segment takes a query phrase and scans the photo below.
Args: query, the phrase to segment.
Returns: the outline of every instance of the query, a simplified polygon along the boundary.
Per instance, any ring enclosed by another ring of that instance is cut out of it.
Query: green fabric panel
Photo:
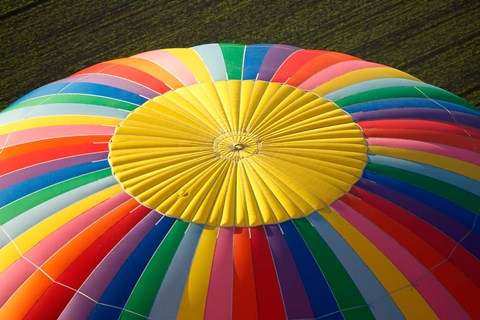
[[[140,278],[126,304],[125,309],[129,310],[142,315],[148,316],[155,300],[157,294],[176,251],[184,235],[189,223],[179,220],[177,220],[169,232],[156,251]],[[123,311],[120,318],[123,319],[138,319],[138,317],[132,313]]]
[[[219,43],[220,47],[222,51],[229,80],[241,80],[243,72],[243,64],[245,48],[245,45]]]
[[[389,99],[394,98],[427,98],[425,95],[432,99],[441,100],[457,104],[466,107],[470,109],[477,110],[475,107],[463,99],[449,92],[439,88],[424,87],[420,88],[421,92],[413,87],[395,86],[397,87],[390,87],[371,90],[345,97],[335,101],[338,106],[342,108],[347,106],[375,100]]]
[[[86,104],[128,110],[130,111],[136,109],[138,105],[105,97],[84,95],[74,94],[58,94],[54,95],[46,96],[39,97],[22,102],[4,111],[6,112],[25,107],[40,105],[44,104],[67,103]]]
[[[330,286],[345,319],[374,319],[374,317],[358,289],[353,282],[351,278],[333,252],[317,231],[305,218],[292,220],[293,221],[316,261]]]
[[[405,170],[383,165],[372,163],[368,163],[365,170],[387,176],[395,179],[418,187],[431,192],[435,194],[451,201],[473,212],[478,214],[478,203],[480,203],[480,197],[465,190],[439,180],[426,176],[425,176]]]
[[[60,195],[82,186],[96,181],[106,177],[111,176],[111,168],[100,170],[61,182],[47,188],[39,190],[5,206],[0,209],[0,224],[3,224],[16,217],[28,210]]]

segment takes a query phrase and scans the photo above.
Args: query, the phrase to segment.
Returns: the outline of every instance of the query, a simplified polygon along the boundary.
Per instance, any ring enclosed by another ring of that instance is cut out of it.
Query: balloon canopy
[[[425,83],[404,72],[341,53],[268,44],[244,45],[219,43],[186,48],[158,50],[100,63],[35,90],[13,103],[0,114],[0,319],[265,319],[479,319],[480,275],[480,200],[480,112],[455,94]]]

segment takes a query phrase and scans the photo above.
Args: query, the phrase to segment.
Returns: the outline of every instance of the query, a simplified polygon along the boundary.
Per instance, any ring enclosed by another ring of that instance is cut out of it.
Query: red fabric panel
[[[266,235],[263,227],[255,227],[250,229],[251,237],[251,245],[256,287],[256,293],[258,304],[258,317],[262,320],[279,320],[286,319],[283,302],[279,285],[276,272],[270,250]]]
[[[453,240],[427,223],[399,207],[375,195],[357,187],[353,187],[351,193],[376,208],[380,210],[385,214],[415,234],[419,236],[427,243],[442,255],[443,259],[450,257],[449,261],[454,265],[479,287],[480,287],[480,262],[477,258],[461,246],[457,246],[452,256],[450,255],[456,244]]]
[[[324,55],[314,58],[300,66],[296,72],[294,73],[286,83],[293,86],[297,87],[318,72],[328,67],[343,61],[356,60],[361,60],[350,56],[342,54],[328,54],[328,56]]]
[[[9,158],[4,160],[2,158],[2,165],[0,168],[0,175],[7,173],[33,165],[62,158],[84,154],[108,151],[108,143],[102,143],[96,144],[92,143],[82,144],[49,148]]]
[[[285,61],[277,71],[273,77],[272,82],[277,82],[284,83],[303,65],[314,58],[318,56],[323,55],[327,53],[326,51],[304,50],[298,50],[289,57]]]
[[[257,303],[255,287],[255,280],[251,248],[249,236],[248,228],[235,228],[234,240],[233,279],[233,296],[232,319],[237,320],[249,319],[253,320],[258,319],[257,312]]]
[[[373,137],[394,138],[415,140],[449,145],[473,151],[477,150],[480,143],[479,137],[475,137],[476,130],[449,123],[445,123],[425,120],[371,120],[373,121],[358,122],[366,137]]]
[[[343,197],[341,201],[348,205],[374,223],[382,229],[393,238],[407,250],[433,274],[454,297],[463,308],[474,318],[480,317],[480,309],[476,308],[476,297],[480,296],[480,288],[474,283],[479,281],[478,271],[480,267],[478,262],[473,256],[470,260],[473,265],[465,265],[461,266],[455,265],[449,260],[444,262],[455,245],[453,241],[429,225],[417,218],[415,222],[417,228],[422,224],[423,233],[416,233],[412,232],[413,228],[401,224],[397,219],[393,218],[391,212],[395,211],[394,215],[399,213],[403,210],[367,192],[354,186],[352,193],[355,197],[349,194]],[[432,243],[449,242],[450,251],[444,246],[440,253],[437,248],[429,244],[425,238],[428,238]],[[413,216],[404,211],[403,216]],[[466,251],[465,250],[459,246],[455,249]],[[410,218],[405,220],[412,222]]]
[[[143,206],[139,207],[134,200],[114,210],[122,210],[121,216],[120,220],[114,219],[110,228],[102,234],[79,256],[78,256],[56,280],[58,282],[66,285],[74,289],[78,289],[95,268],[104,258],[135,225],[152,210]],[[76,292],[56,283],[48,289],[30,310],[24,319],[56,319]],[[130,212],[134,207],[138,207],[134,211]]]
[[[2,154],[2,160],[7,158],[24,155],[25,154],[30,154],[33,152],[65,146],[77,145],[91,143],[108,143],[111,137],[109,136],[103,136],[95,135],[93,136],[74,136],[68,137],[54,138],[46,140],[34,141],[22,144],[16,145],[3,149]]]

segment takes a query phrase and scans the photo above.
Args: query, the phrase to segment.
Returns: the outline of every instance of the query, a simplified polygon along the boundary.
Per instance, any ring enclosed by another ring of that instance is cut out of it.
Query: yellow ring
[[[110,143],[110,162],[113,174],[127,192],[143,204],[165,215],[192,222],[216,226],[253,226],[276,223],[306,215],[327,206],[347,192],[360,177],[366,164],[366,143],[361,130],[348,114],[329,101],[313,93],[283,84],[249,80],[230,80],[195,85],[174,90],[147,102],[138,108],[119,124]]]

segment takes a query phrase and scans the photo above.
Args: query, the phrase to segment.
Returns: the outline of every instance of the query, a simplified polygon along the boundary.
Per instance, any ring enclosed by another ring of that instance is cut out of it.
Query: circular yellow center
[[[366,143],[361,131],[348,114],[329,101],[309,92],[283,84],[249,80],[230,80],[195,85],[174,90],[147,102],[139,107],[120,123],[110,143],[110,162],[114,176],[127,192],[143,204],[165,215],[188,221],[215,226],[253,226],[276,223],[306,215],[327,206],[347,192],[360,177],[366,164]]]
[[[221,134],[213,140],[213,150],[215,154],[219,157],[235,161],[239,161],[243,159],[254,155],[258,153],[261,148],[261,143],[260,139],[253,134],[241,131],[236,131],[234,132],[229,132]]]

